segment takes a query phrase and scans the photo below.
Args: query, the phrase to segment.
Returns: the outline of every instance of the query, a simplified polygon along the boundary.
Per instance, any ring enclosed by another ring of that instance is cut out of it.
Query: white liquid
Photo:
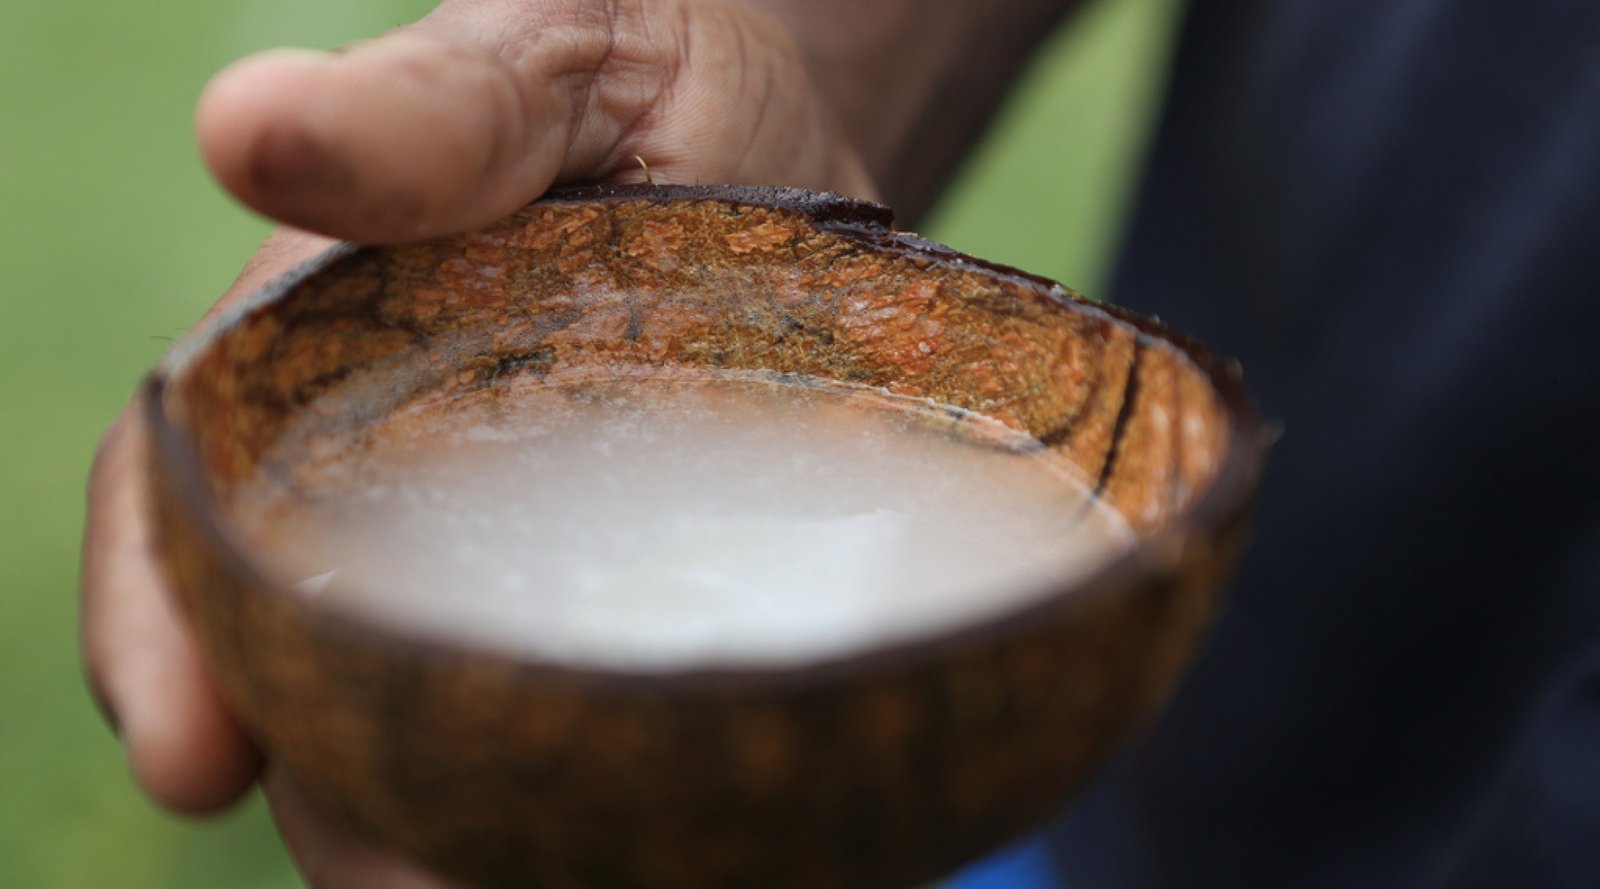
[[[1133,536],[1119,517],[1088,497],[1073,468],[998,424],[883,395],[746,380],[679,380],[522,387],[515,398],[461,399],[440,419],[409,423],[326,466],[310,495],[242,504],[252,534],[307,595],[411,631],[558,661],[643,670],[804,662],[931,633],[1003,611],[1064,587],[1127,547]]]

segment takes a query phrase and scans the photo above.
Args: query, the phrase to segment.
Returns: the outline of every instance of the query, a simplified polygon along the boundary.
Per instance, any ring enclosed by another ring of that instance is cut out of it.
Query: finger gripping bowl
[[[143,395],[159,552],[224,697],[251,735],[317,802],[364,833],[443,873],[482,887],[896,887],[934,878],[1039,824],[1166,696],[1240,551],[1264,448],[1263,435],[1231,366],[1149,319],[1087,302],[1054,284],[891,230],[885,208],[801,191],[731,187],[599,187],[555,193],[482,232],[400,248],[336,248],[264,289],[176,349],[150,377]],[[276,584],[230,521],[227,503],[241,486],[297,472],[280,447],[291,426],[310,449],[358,431],[425,395],[503,385],[506,379],[595,367],[791,372],[890,389],[998,417],[1072,459],[1139,534],[1134,549],[1097,572],[1022,608],[954,630],[803,665],[638,673],[539,662],[379,628]]]

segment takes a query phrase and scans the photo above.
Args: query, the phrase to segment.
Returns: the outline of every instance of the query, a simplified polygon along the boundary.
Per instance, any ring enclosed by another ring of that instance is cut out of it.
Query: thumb
[[[619,23],[599,12],[559,21],[536,5],[518,11],[515,4],[450,3],[419,24],[336,53],[276,49],[238,62],[215,77],[199,100],[195,125],[202,154],[218,179],[244,204],[283,223],[323,234],[365,242],[405,242],[483,225],[536,197],[561,174],[602,177],[619,135],[655,101],[648,89],[592,109],[589,94],[614,51]],[[610,126],[593,126],[585,117],[609,117]]]

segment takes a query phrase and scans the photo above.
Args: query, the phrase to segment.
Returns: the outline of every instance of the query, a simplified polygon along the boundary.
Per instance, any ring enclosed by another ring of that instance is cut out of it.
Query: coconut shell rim
[[[146,423],[151,469],[171,474],[184,505],[232,574],[255,587],[285,598],[301,618],[337,640],[386,648],[393,657],[444,664],[478,661],[508,665],[539,680],[619,692],[715,693],[731,689],[809,686],[931,663],[952,649],[998,641],[1052,618],[1064,618],[1100,598],[1126,594],[1177,569],[1188,547],[1223,537],[1227,530],[1245,521],[1254,502],[1265,457],[1274,439],[1244,387],[1238,362],[1218,356],[1193,338],[1128,309],[1094,302],[1051,279],[965,254],[912,233],[892,230],[893,212],[886,206],[839,195],[786,187],[731,185],[627,185],[593,184],[553,189],[535,203],[635,201],[707,201],[797,213],[818,230],[854,240],[870,249],[983,272],[1015,283],[1068,311],[1081,312],[1132,327],[1142,343],[1165,342],[1204,374],[1223,405],[1230,429],[1214,479],[1189,506],[1127,551],[1074,582],[1001,612],[939,631],[809,660],[775,664],[715,662],[672,669],[636,669],[561,661],[447,640],[423,631],[374,623],[355,614],[310,601],[262,571],[231,532],[203,471],[197,448],[180,422],[166,413],[166,389],[210,345],[247,318],[293,296],[299,286],[314,277],[336,273],[343,263],[383,247],[340,242],[267,282],[171,348],[141,384],[138,401]]]

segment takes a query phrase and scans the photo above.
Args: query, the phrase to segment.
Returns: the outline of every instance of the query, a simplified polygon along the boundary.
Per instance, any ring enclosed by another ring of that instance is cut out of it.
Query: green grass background
[[[84,478],[99,432],[127,399],[138,377],[228,283],[268,226],[231,203],[203,173],[190,136],[191,105],[209,74],[236,57],[274,45],[334,46],[402,23],[424,12],[427,0],[156,0],[152,3],[8,1],[0,4],[0,887],[31,889],[228,887],[266,889],[299,886],[258,799],[212,822],[185,823],[155,809],[134,792],[117,743],[100,723],[84,690],[77,649],[76,589]],[[1048,275],[1093,294],[1101,287],[1156,94],[1177,0],[1108,0],[1091,7],[1051,42],[977,154],[924,228],[926,234],[976,254]]]

